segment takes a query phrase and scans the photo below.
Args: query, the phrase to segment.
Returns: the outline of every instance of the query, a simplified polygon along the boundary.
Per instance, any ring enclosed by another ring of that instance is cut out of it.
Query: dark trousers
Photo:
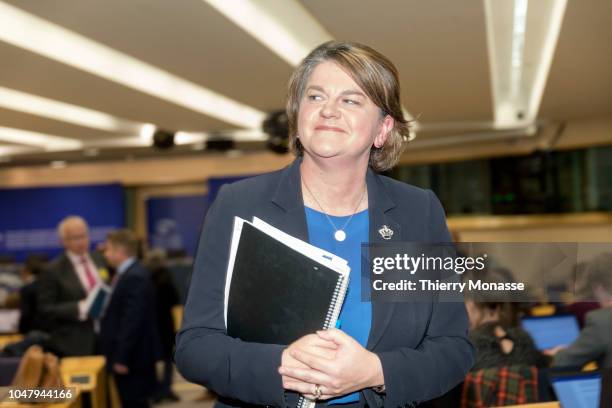
[[[157,394],[159,396],[163,396],[171,394],[171,388],[173,377],[174,366],[171,355],[163,360],[164,369],[163,370],[163,376],[159,382],[159,386]]]
[[[150,408],[151,406],[150,402],[147,400],[128,400],[121,398],[121,401],[122,407],[137,408]]]
[[[130,376],[137,374],[118,375],[114,375],[118,393],[123,407],[126,408],[147,408],[151,407],[149,399],[146,395],[148,393],[144,392],[137,384]]]

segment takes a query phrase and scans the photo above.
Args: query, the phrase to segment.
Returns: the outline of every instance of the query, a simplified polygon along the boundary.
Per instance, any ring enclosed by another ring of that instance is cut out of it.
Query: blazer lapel
[[[368,192],[369,234],[369,244],[393,242],[401,241],[402,237],[401,225],[390,216],[389,211],[397,206],[388,194],[379,176],[369,168],[366,177]],[[380,340],[391,320],[395,306],[395,302],[372,301],[372,322],[369,336],[366,348],[370,350],[374,349]],[[393,231],[391,236],[389,231]]]
[[[282,210],[272,213],[267,221],[276,227],[295,237],[308,242],[308,232],[305,211],[302,197],[300,171],[301,158],[297,158],[292,164],[283,171],[275,193],[271,199],[275,206]]]
[[[63,253],[63,270],[68,272],[63,274],[63,278],[73,291],[74,291],[77,298],[85,298],[87,294],[80,279],[74,266],[67,253]]]

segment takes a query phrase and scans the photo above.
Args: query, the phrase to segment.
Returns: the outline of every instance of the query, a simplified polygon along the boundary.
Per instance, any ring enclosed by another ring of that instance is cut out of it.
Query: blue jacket
[[[254,215],[292,235],[304,240],[308,239],[305,211],[302,198],[299,166],[302,159],[297,159],[290,166],[278,171],[223,186],[205,219],[196,257],[181,330],[177,335],[176,364],[182,375],[190,381],[203,385],[219,395],[218,406],[268,405],[282,407],[296,405],[296,393],[284,391],[278,370],[284,345],[248,343],[227,336],[223,311],[225,279],[234,215],[250,220]],[[439,396],[459,383],[473,364],[474,350],[467,337],[468,320],[464,305],[459,303],[372,302],[372,323],[367,349],[377,354],[382,364],[387,394],[380,395],[369,389],[361,391],[360,406],[379,407],[407,407]],[[450,242],[443,209],[433,193],[378,175],[369,168],[366,177],[369,201],[370,243],[385,242],[377,231],[385,224],[394,231],[391,241]]]

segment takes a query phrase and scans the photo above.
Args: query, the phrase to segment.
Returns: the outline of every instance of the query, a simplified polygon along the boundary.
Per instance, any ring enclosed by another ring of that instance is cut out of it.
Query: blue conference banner
[[[188,256],[194,256],[198,242],[201,225],[208,206],[207,196],[203,194],[193,195],[153,198],[147,199],[147,213],[149,244],[151,248],[160,248],[168,250],[184,250]]]
[[[216,177],[208,179],[208,199],[209,207],[215,199],[220,189],[223,185],[235,182],[244,179],[249,178],[255,175],[245,175],[243,176],[221,177]]]
[[[84,185],[64,187],[52,187],[5,189],[0,189],[0,254],[14,257],[16,261],[23,261],[30,253],[45,254],[52,257],[63,251],[57,233],[57,225],[65,217],[71,215],[79,215],[87,221],[90,227],[90,237],[93,245],[104,241],[107,233],[111,230],[125,226],[125,196],[123,187],[119,184],[105,184],[101,185]]]
[[[151,198],[147,200],[148,239],[151,248],[159,248],[169,250],[183,251],[190,256],[195,256],[196,251],[203,220],[207,210],[215,199],[222,185],[235,182],[253,176],[248,175],[244,176],[220,177],[209,179],[207,185],[208,194],[191,195]]]

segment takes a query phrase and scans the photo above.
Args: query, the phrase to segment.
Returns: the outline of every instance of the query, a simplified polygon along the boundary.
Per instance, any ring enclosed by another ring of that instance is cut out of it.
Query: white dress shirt
[[[81,256],[68,251],[67,250],[67,255],[71,262],[79,280],[86,294],[89,295],[96,286],[100,285],[102,281],[99,275],[97,267],[88,253],[84,255],[85,259],[89,266],[91,272],[93,273],[96,283],[90,291],[89,282],[85,268],[81,260]],[[78,318],[82,321],[87,320],[87,298],[78,301],[79,314]]]
[[[81,260],[81,256],[68,251],[67,255],[70,260],[77,275],[84,289],[86,294],[90,293],[89,282],[85,268]],[[97,266],[96,266],[88,252],[87,254],[83,255],[90,269],[93,274],[96,281],[96,285],[94,287],[101,283],[101,279],[99,275]]]

